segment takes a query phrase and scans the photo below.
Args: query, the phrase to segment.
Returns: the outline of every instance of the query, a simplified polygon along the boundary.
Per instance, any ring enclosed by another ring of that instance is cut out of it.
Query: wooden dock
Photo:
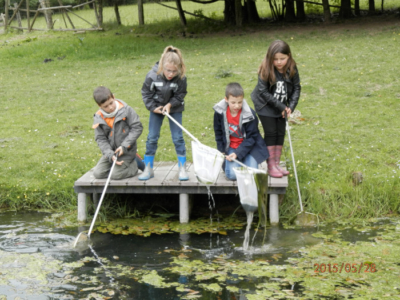
[[[190,208],[191,206],[189,194],[207,194],[208,192],[205,185],[197,181],[194,171],[194,164],[187,163],[186,165],[189,177],[189,181],[179,181],[178,176],[178,164],[175,162],[154,162],[154,169],[155,177],[147,181],[140,181],[137,175],[131,178],[120,180],[111,180],[107,189],[107,193],[112,194],[179,194],[180,218],[180,223],[189,223]],[[92,195],[93,202],[97,202],[98,197],[103,191],[106,179],[95,179],[93,175],[93,170],[90,170],[75,182],[74,189],[78,196],[78,221],[87,222],[87,199]],[[268,193],[270,197],[269,214],[271,224],[279,224],[278,194],[285,194],[288,186],[288,180],[287,176],[280,178],[273,178],[268,176]],[[216,184],[210,185],[210,189],[213,194],[238,194],[238,190],[236,181],[230,181],[225,178],[225,174],[221,171]],[[267,166],[265,162],[260,167],[265,170]]]

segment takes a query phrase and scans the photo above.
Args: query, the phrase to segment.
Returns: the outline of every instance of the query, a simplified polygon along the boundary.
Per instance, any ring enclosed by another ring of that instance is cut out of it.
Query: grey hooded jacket
[[[106,156],[111,163],[113,154],[114,156],[114,151],[120,146],[122,146],[124,154],[120,157],[122,161],[125,157],[135,158],[137,150],[137,140],[143,131],[143,127],[136,112],[122,100],[116,99],[119,102],[123,104],[123,107],[119,108],[114,121],[113,128],[109,127],[108,125],[102,117],[100,110],[95,113],[92,127],[95,131],[95,139],[103,155]]]
[[[171,80],[166,79],[163,74],[157,74],[159,63],[157,62],[153,67],[147,74],[141,90],[142,95],[144,103],[146,107],[149,111],[153,112],[155,108],[166,105],[166,104],[170,103],[171,105],[170,113],[180,112],[184,111],[184,98],[187,93],[187,82],[186,77],[180,78],[180,76],[176,76]]]

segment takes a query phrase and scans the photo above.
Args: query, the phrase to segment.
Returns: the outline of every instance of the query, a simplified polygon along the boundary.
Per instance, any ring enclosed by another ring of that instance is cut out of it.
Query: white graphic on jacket
[[[276,84],[276,89],[274,95],[275,98],[284,103],[286,103],[287,97],[287,93],[285,83],[284,81],[277,81]]]

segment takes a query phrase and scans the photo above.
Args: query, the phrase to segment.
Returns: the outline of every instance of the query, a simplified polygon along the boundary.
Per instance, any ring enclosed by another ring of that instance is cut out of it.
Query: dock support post
[[[99,194],[97,193],[92,193],[92,198],[94,210],[95,212],[99,203]]]
[[[81,222],[86,222],[87,220],[87,197],[86,193],[78,193],[78,221]]]
[[[191,199],[189,199],[189,195],[187,194],[179,194],[179,208],[180,214],[179,212],[180,223],[189,223],[189,219],[191,204],[190,206]]]
[[[279,205],[278,194],[270,194],[270,201],[269,205],[270,215],[270,224],[273,225],[278,225],[279,223]]]

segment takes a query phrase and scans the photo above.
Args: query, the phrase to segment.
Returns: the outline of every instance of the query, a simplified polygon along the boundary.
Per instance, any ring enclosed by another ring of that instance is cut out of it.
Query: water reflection
[[[296,256],[299,248],[322,242],[310,235],[318,229],[312,227],[305,230],[286,230],[280,227],[273,227],[266,230],[260,229],[254,237],[254,230],[251,230],[252,242],[247,250],[243,251],[244,230],[228,231],[226,235],[208,233],[199,235],[186,233],[176,234],[154,235],[145,238],[132,235],[127,236],[107,234],[96,232],[91,235],[90,247],[74,249],[71,246],[77,234],[82,228],[70,228],[66,229],[54,228],[42,220],[48,214],[36,212],[2,212],[0,216],[0,271],[0,295],[5,295],[9,300],[18,297],[22,299],[91,299],[95,293],[105,295],[111,299],[180,299],[183,294],[173,287],[157,288],[149,284],[139,283],[134,277],[121,275],[118,270],[127,267],[131,270],[156,270],[161,272],[170,265],[173,258],[183,255],[192,261],[197,260],[209,262],[219,258],[243,261],[261,258],[275,264],[283,264],[286,258]],[[225,289],[218,294],[219,299],[246,299],[240,287],[238,292],[231,292]],[[81,262],[86,257],[93,259],[86,262],[71,273],[62,267],[69,263]],[[181,275],[169,275],[171,280],[186,285],[194,278]],[[210,291],[200,290],[201,299],[217,299],[217,294]],[[237,284],[243,281],[232,277],[225,283],[229,285]]]

